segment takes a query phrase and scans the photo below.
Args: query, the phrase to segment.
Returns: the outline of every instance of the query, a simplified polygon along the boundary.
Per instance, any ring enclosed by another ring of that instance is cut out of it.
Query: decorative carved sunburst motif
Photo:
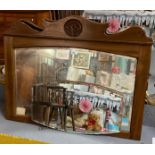
[[[72,20],[68,20],[64,25],[64,30],[66,33],[68,35],[72,37],[76,37],[80,35],[82,31],[82,25],[80,21],[75,19],[70,19]]]

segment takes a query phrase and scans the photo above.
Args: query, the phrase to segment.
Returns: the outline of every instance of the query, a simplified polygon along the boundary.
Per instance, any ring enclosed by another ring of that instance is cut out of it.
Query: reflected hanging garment
[[[121,57],[117,57],[116,59],[116,63],[119,67],[122,74],[123,73],[128,74],[128,59],[123,58]]]

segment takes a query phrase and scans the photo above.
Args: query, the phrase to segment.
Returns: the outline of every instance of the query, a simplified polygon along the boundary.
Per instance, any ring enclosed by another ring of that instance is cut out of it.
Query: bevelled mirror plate
[[[132,108],[134,94],[137,59],[136,58],[112,54],[109,50],[108,52],[85,49],[77,48],[62,48],[54,47],[42,48],[34,47],[32,48],[17,48],[14,50],[15,54],[15,83],[16,87],[15,108],[15,115],[24,116],[29,115],[34,122],[59,130],[79,132],[90,134],[98,134],[117,133],[123,131],[130,132],[130,127]]]

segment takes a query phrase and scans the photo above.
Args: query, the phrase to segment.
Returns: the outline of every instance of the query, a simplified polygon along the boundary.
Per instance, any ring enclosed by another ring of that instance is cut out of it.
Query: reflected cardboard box
[[[109,86],[110,84],[111,76],[112,75],[107,72],[103,71],[97,71],[96,78],[96,84],[98,84],[102,86]]]
[[[79,91],[88,92],[89,86],[83,85],[74,85],[74,89]]]
[[[73,67],[69,67],[67,75],[66,80],[73,81],[78,81],[76,82],[81,81],[79,82],[94,83],[95,81],[95,77],[91,75],[87,75],[86,70]]]
[[[84,75],[85,71],[85,70],[77,68],[71,67],[70,68],[69,66],[67,75],[66,80],[73,81],[79,81],[82,75]]]
[[[111,87],[117,90],[117,89],[123,91],[127,91],[132,92],[134,91],[135,79],[135,75],[132,74],[128,75],[122,73],[120,74],[112,74],[111,85]]]

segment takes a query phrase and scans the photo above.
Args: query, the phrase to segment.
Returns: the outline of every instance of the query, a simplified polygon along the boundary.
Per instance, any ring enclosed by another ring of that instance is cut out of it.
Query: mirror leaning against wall
[[[47,26],[41,28],[27,21],[19,21],[6,33],[4,38],[6,62],[6,99],[5,110],[6,118],[17,121],[28,122],[34,122],[57,130],[80,133],[93,134],[108,134],[114,136],[133,139],[140,139],[142,123],[142,119],[145,97],[145,93],[148,75],[152,40],[146,36],[144,31],[140,27],[132,26],[125,30],[114,33],[107,33],[107,23],[104,24],[93,22],[79,16],[71,16],[55,22],[46,21]]]

